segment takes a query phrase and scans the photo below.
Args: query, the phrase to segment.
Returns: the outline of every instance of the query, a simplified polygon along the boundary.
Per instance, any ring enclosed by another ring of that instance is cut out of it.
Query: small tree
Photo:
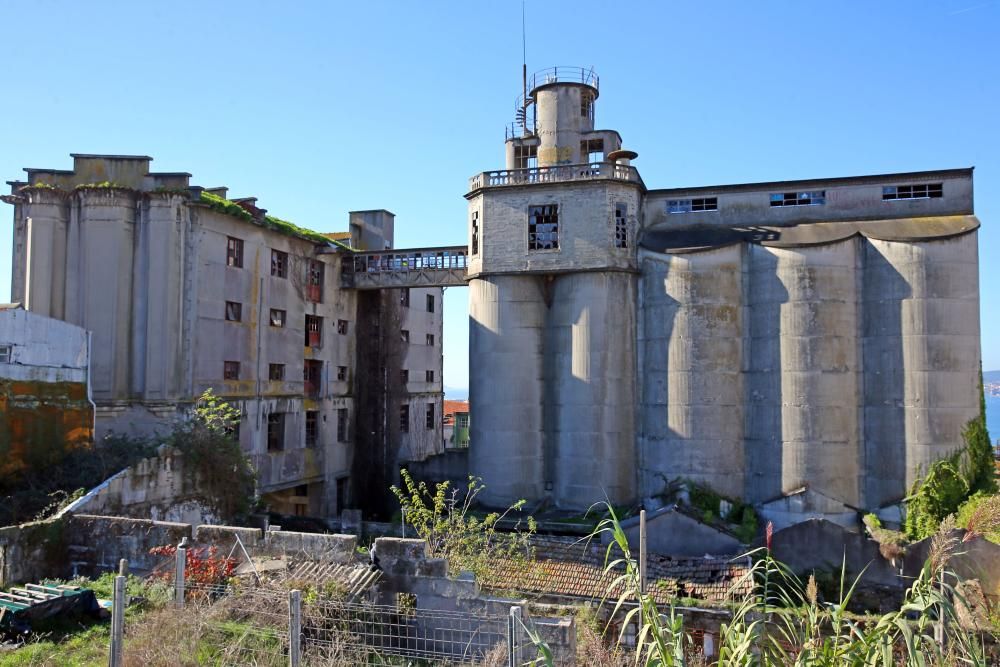
[[[392,485],[391,490],[399,501],[407,523],[411,525],[422,539],[426,540],[433,556],[447,558],[452,573],[468,569],[480,576],[487,571],[491,561],[501,558],[525,564],[532,558],[530,538],[537,528],[534,519],[528,515],[523,526],[519,519],[511,533],[498,531],[498,523],[524,507],[525,500],[519,500],[502,512],[491,512],[482,517],[471,511],[474,501],[484,488],[481,478],[470,476],[464,495],[447,482],[437,483],[433,494],[425,482],[416,482],[406,469],[400,472],[404,489]]]
[[[166,442],[184,455],[184,469],[191,480],[196,482],[199,493],[226,519],[243,515],[250,511],[255,497],[256,476],[248,458],[243,452],[238,441],[232,436],[240,417],[240,411],[216,396],[209,389],[202,394],[193,411],[193,419],[176,426]]]

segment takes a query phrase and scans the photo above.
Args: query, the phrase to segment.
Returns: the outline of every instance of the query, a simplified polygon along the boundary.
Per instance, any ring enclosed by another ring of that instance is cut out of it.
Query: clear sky
[[[274,215],[320,231],[346,230],[348,210],[386,208],[397,214],[397,247],[465,243],[467,178],[478,171],[503,167],[503,126],[512,121],[522,62],[521,2],[180,2],[20,2],[0,1],[4,29],[0,50],[4,71],[0,96],[0,177],[22,179],[22,167],[71,168],[70,152],[150,154],[156,171],[190,171],[196,185],[229,187],[231,196],[253,196]],[[983,223],[980,238],[983,356],[986,369],[1000,369],[1000,231],[1000,0],[945,2],[563,2],[527,0],[527,55],[529,71],[555,65],[593,66],[602,79],[596,122],[620,132],[649,188],[705,185],[975,166],[976,212]],[[445,385],[467,387],[467,289],[450,288],[445,307]],[[0,204],[0,302],[9,299],[11,208]]]

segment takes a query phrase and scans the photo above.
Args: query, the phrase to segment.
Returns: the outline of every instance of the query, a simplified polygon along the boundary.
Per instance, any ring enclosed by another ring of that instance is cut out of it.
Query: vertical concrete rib
[[[552,389],[553,412],[545,417],[555,425],[549,437],[554,438],[556,500],[561,507],[583,509],[606,498],[615,503],[628,502],[634,498],[635,313],[636,288],[634,275],[622,272],[593,272],[559,276],[554,281],[545,353],[553,375],[545,380]]]
[[[743,448],[742,310],[742,249],[735,245],[709,251],[671,256],[646,256],[644,263],[644,346],[645,368],[643,398],[646,495],[660,491],[664,478],[687,477],[703,483],[724,494],[739,497],[743,495]]]
[[[870,505],[876,506],[898,501],[930,464],[962,446],[960,434],[966,422],[978,414],[979,402],[976,381],[980,358],[977,232],[957,237],[923,242],[896,242],[871,239],[866,246],[865,265],[864,343],[865,367],[865,431],[869,464],[868,493]]]
[[[470,281],[470,365],[470,410],[475,416],[471,423],[470,471],[483,478],[486,488],[482,500],[489,505],[504,506],[522,498],[537,499],[543,495],[543,341],[546,307],[540,278],[533,276],[493,276]]]
[[[786,302],[781,305],[779,327],[781,370],[782,491],[787,492],[805,485],[830,497],[853,506],[860,504],[858,423],[859,417],[857,334],[858,330],[856,273],[856,240],[850,239],[837,243],[799,249],[771,249],[777,260],[777,275],[787,294]]]

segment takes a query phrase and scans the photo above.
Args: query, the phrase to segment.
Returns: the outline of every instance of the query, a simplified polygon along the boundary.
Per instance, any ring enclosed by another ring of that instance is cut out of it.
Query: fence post
[[[125,608],[126,604],[125,597],[127,577],[120,575],[115,577],[113,591],[112,614],[111,642],[109,663],[110,667],[122,667],[123,661],[123,641]]]
[[[301,663],[301,590],[291,590],[289,593],[289,663],[290,667],[300,667]]]
[[[647,578],[647,544],[646,521],[646,512],[643,508],[640,512],[639,557],[639,565],[640,593],[645,594],[647,590],[647,586],[646,582]]]
[[[183,546],[179,546],[176,551],[175,574],[175,605],[179,608],[184,607],[185,587],[185,578],[186,556],[187,549]]]
[[[523,623],[522,618],[522,610],[520,606],[511,606],[508,622],[508,667],[521,667],[523,663],[522,649],[520,641],[520,634]]]

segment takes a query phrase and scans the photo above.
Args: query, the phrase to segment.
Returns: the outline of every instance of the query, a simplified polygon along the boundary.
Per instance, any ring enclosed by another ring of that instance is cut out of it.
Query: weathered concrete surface
[[[743,546],[735,536],[706,524],[672,507],[668,507],[652,512],[647,512],[647,548],[649,552],[666,555],[700,557],[707,555],[724,555],[741,553]],[[631,548],[637,551],[639,543],[639,516],[620,521]],[[611,538],[605,534],[601,538],[606,544]]]
[[[89,339],[86,331],[73,325],[17,308],[2,308],[0,312],[0,348],[4,348],[6,361],[0,363],[0,480],[26,470],[39,470],[56,463],[70,450],[92,447],[94,438],[94,407],[89,398]]]

